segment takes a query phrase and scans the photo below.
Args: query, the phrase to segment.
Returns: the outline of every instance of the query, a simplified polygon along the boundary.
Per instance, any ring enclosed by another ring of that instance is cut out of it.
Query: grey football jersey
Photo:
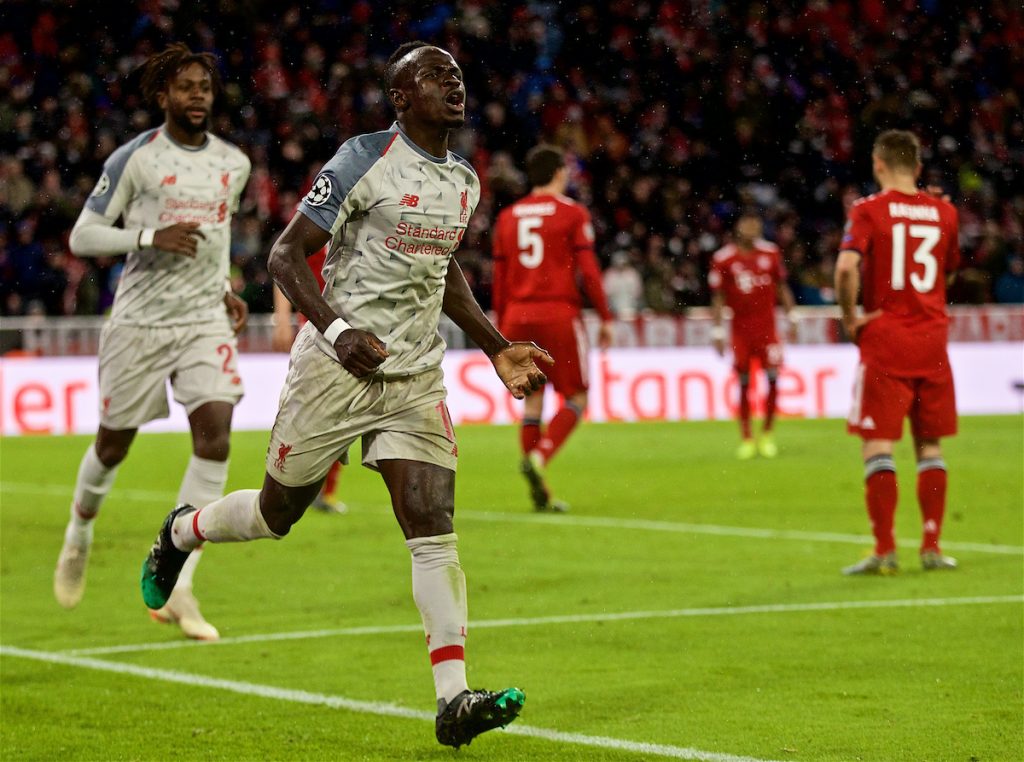
[[[231,219],[250,173],[250,160],[235,146],[210,134],[202,147],[194,148],[176,143],[162,127],[144,132],[112,153],[105,163],[103,172],[85,207],[114,221],[123,214],[125,227],[162,229],[179,222],[197,222],[206,239],[199,239],[195,259],[152,248],[128,253],[110,317],[115,323],[153,326],[228,321],[223,301],[229,268]]]
[[[385,343],[390,354],[378,371],[386,377],[402,377],[440,366],[445,346],[437,331],[449,262],[461,241],[480,196],[479,179],[467,161],[449,152],[444,159],[432,156],[409,140],[396,123],[387,131],[357,136],[345,142],[316,178],[311,189],[299,205],[299,211],[333,236],[323,270],[325,300],[351,326],[373,333]],[[317,333],[319,349],[333,357],[334,349]]]

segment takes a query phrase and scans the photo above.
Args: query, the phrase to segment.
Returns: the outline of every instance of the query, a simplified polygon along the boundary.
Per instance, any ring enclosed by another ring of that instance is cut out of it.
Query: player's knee
[[[126,458],[129,448],[130,442],[125,443],[121,442],[113,442],[98,440],[95,445],[96,456],[103,465],[105,467],[109,469],[116,467]]]
[[[230,435],[228,431],[220,431],[213,433],[206,433],[194,439],[193,448],[195,455],[204,459],[218,461],[226,461],[230,452]]]

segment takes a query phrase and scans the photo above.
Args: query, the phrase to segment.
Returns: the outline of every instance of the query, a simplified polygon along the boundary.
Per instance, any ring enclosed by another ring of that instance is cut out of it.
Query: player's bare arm
[[[788,339],[795,342],[796,336],[796,326],[797,316],[795,312],[796,303],[795,298],[788,284],[784,282],[780,282],[777,291],[779,300],[783,307],[787,319]]]
[[[516,399],[522,399],[543,386],[547,378],[535,363],[539,358],[550,364],[555,362],[548,353],[531,342],[508,342],[486,317],[473,295],[458,263],[452,258],[446,276],[446,286],[442,308],[443,312],[477,344],[491,360],[499,377]]]
[[[835,269],[835,288],[838,302],[841,312],[841,320],[845,331],[850,340],[856,342],[860,331],[866,323],[870,321],[870,316],[857,316],[857,299],[860,287],[860,274],[859,270],[860,254],[853,250],[844,250],[839,253]]]
[[[722,323],[723,317],[723,310],[725,303],[723,292],[715,290],[712,294],[711,302],[712,318],[713,323],[711,331],[712,344],[718,354],[724,357],[725,353],[725,329]]]
[[[318,331],[324,333],[339,317],[322,296],[315,278],[305,259],[321,249],[330,238],[329,234],[300,212],[295,214],[272,248],[268,261],[268,269],[277,285],[292,304],[305,315]],[[388,356],[386,348],[379,338],[368,332],[349,327],[336,337],[334,345],[338,358],[344,368],[357,377],[364,377],[373,373]]]
[[[229,317],[234,334],[238,334],[245,329],[247,325],[249,312],[247,303],[231,291],[226,291],[224,298],[224,304]]]

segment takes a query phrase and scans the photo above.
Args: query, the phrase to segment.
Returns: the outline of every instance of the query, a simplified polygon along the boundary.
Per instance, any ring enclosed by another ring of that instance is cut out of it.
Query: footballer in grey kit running
[[[467,622],[466,588],[453,527],[455,471],[458,451],[447,408],[440,364],[445,347],[436,329],[443,311],[490,357],[497,374],[516,398],[540,389],[546,378],[534,361],[552,362],[550,356],[531,342],[508,342],[482,313],[454,256],[479,197],[479,180],[469,164],[448,151],[448,131],[464,124],[465,91],[461,69],[447,51],[419,42],[402,45],[387,63],[387,87],[398,121],[387,131],[351,138],[326,165],[270,253],[270,270],[283,293],[309,320],[292,347],[290,366],[271,437],[262,489],[234,492],[210,504],[179,506],[168,515],[142,569],[142,593],[148,607],[160,606],[170,592],[186,555],[198,544],[284,537],[316,496],[327,471],[361,437],[363,464],[382,474],[412,559],[413,596],[423,622],[438,701],[436,736],[441,743],[457,747],[470,742],[478,734],[512,721],[526,698],[516,687],[496,692],[468,689],[464,657]],[[322,294],[303,260],[329,242]]]
[[[193,452],[179,491],[180,501],[206,503],[221,496],[226,479],[231,416],[244,391],[236,367],[237,350],[235,334],[244,327],[248,310],[227,287],[231,219],[249,175],[250,161],[239,149],[206,131],[219,79],[214,58],[176,44],[150,58],[143,66],[143,94],[163,110],[166,122],[119,147],[110,157],[71,234],[70,247],[77,256],[128,255],[110,318],[102,332],[99,357],[100,425],[95,442],[90,445],[80,464],[68,526],[54,577],[54,594],[61,605],[72,609],[83,597],[87,563],[92,541],[93,522],[140,425],[169,414],[166,385],[170,380],[175,400],[185,407],[192,431]],[[177,623],[189,638],[217,639],[217,630],[203,618],[191,590],[192,573],[200,555],[194,551],[167,603],[150,612],[156,621]]]

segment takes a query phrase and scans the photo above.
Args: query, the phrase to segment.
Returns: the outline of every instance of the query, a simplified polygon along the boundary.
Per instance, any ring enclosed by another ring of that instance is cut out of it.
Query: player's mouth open
[[[445,99],[446,104],[450,107],[458,111],[464,111],[465,107],[465,94],[460,90],[456,90],[449,94]]]

